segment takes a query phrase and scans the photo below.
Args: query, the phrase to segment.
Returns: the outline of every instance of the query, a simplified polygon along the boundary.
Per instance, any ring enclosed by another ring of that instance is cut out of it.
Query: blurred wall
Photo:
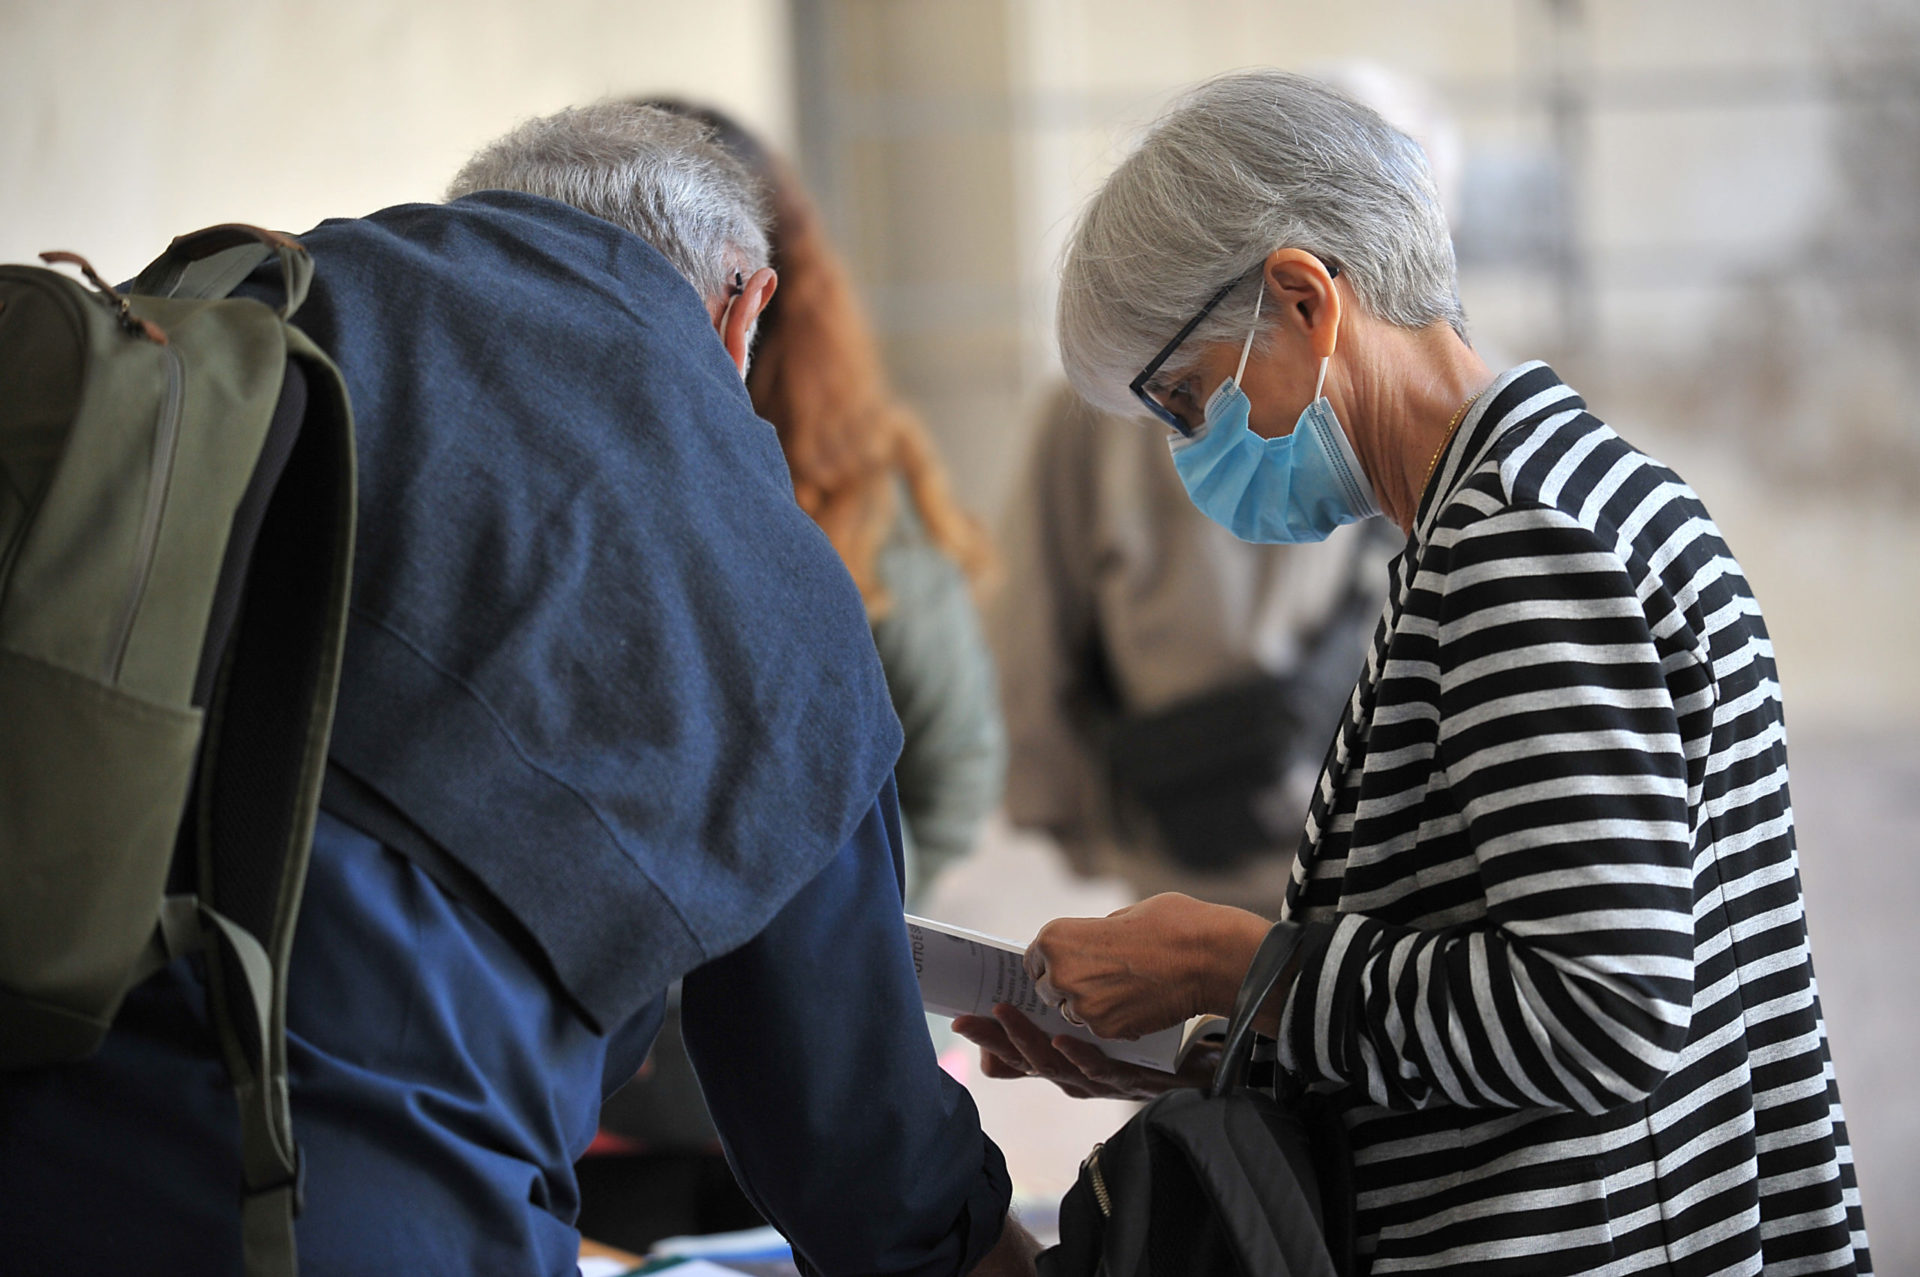
[[[258,0],[0,0],[0,260],[20,262],[49,247],[81,251],[110,279],[130,276],[180,231],[236,219],[298,232],[329,216],[356,215],[398,202],[437,199],[467,155],[523,118],[613,94],[671,90],[700,95],[784,141],[790,124],[786,5],[774,0],[329,0],[324,5]]]
[[[1717,514],[1769,612],[1796,727],[1902,729],[1920,720],[1920,663],[1891,658],[1886,637],[1920,628],[1920,364],[1920,5],[1898,0],[1362,0],[1333,6],[1268,0],[793,0],[801,158],[876,310],[896,378],[931,421],[966,501],[994,513],[1021,460],[1039,392],[1057,373],[1051,318],[1058,256],[1076,213],[1140,130],[1188,83],[1259,63],[1315,72],[1363,61],[1426,91],[1455,141],[1454,213],[1463,294],[1476,342],[1496,365],[1550,359],[1616,427],[1680,469]]]

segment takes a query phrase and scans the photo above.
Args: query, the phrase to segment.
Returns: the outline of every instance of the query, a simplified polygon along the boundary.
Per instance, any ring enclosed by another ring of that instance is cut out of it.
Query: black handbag
[[[1152,825],[1168,858],[1188,868],[1208,873],[1233,870],[1255,854],[1284,844],[1290,830],[1297,835],[1296,813],[1273,804],[1269,795],[1281,782],[1289,758],[1304,738],[1323,735],[1296,716],[1294,680],[1261,675],[1208,691],[1151,714],[1125,716],[1113,724],[1106,744],[1110,778],[1115,794],[1130,797]]]
[[[1253,1016],[1271,993],[1300,941],[1299,927],[1279,922],[1262,942],[1240,990],[1219,1065],[1207,1090],[1181,1089],[1156,1098],[1090,1153],[1060,1207],[1060,1242],[1036,1258],[1040,1277],[1194,1277],[1216,1274],[1244,1277],[1342,1277],[1353,1270],[1351,1162],[1344,1127],[1324,1098],[1290,1085],[1279,1096],[1247,1084],[1255,1043]]]
[[[1304,812],[1273,800],[1291,767],[1320,763],[1365,658],[1366,645],[1379,614],[1380,598],[1357,573],[1344,598],[1308,642],[1294,669],[1286,677],[1260,674],[1203,692],[1149,714],[1123,713],[1112,722],[1104,742],[1109,779],[1115,795],[1130,800],[1157,832],[1162,850],[1175,862],[1200,872],[1228,872],[1255,856],[1283,846],[1290,855]]]

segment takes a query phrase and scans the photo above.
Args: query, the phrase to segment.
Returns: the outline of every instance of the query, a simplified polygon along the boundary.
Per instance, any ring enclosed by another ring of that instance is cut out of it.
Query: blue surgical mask
[[[1314,397],[1289,435],[1263,440],[1249,429],[1250,402],[1240,386],[1254,334],[1250,333],[1233,377],[1223,382],[1205,404],[1203,429],[1195,438],[1171,438],[1174,464],[1196,508],[1245,542],[1299,543],[1323,541],[1335,528],[1381,513],[1373,491],[1328,401],[1322,395],[1329,359],[1322,360]],[[1256,297],[1255,333],[1261,301]]]

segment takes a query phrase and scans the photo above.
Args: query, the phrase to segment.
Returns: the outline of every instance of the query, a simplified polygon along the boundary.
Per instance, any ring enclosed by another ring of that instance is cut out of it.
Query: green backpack
[[[224,225],[180,238],[121,296],[72,253],[42,256],[80,267],[94,287],[47,268],[0,266],[0,949],[0,1069],[40,1068],[85,1058],[102,1043],[127,992],[179,955],[204,950],[212,1018],[241,1109],[244,1249],[249,1274],[293,1274],[300,1163],[289,1121],[285,1037],[286,971],[322,779],[340,663],[350,581],[355,493],[352,427],[344,384],[330,359],[287,321],[306,295],[313,264],[297,240],[256,228]],[[286,292],[280,309],[228,294],[257,266],[278,255]]]

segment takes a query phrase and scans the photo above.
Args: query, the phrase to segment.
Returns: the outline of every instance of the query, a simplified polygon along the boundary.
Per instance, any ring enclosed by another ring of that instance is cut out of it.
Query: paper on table
[[[699,1258],[735,1262],[792,1259],[792,1250],[785,1237],[770,1225],[756,1228],[718,1233],[679,1235],[657,1240],[648,1250],[652,1258]]]
[[[583,1255],[578,1260],[579,1277],[621,1277],[634,1271],[634,1265],[626,1261],[598,1255]]]
[[[647,1261],[641,1257],[584,1237],[580,1241],[577,1263],[580,1277],[621,1277],[644,1270]]]
[[[1099,1038],[1088,1029],[1068,1023],[1057,1009],[1041,1000],[1023,966],[1024,945],[967,929],[908,915],[906,919],[913,958],[925,1008],[940,1015],[991,1015],[994,1004],[1007,1003],[1022,1011],[1050,1036],[1069,1035],[1094,1044],[1112,1058],[1164,1071],[1173,1072],[1180,1055],[1185,1026],[1174,1026],[1129,1042]]]

